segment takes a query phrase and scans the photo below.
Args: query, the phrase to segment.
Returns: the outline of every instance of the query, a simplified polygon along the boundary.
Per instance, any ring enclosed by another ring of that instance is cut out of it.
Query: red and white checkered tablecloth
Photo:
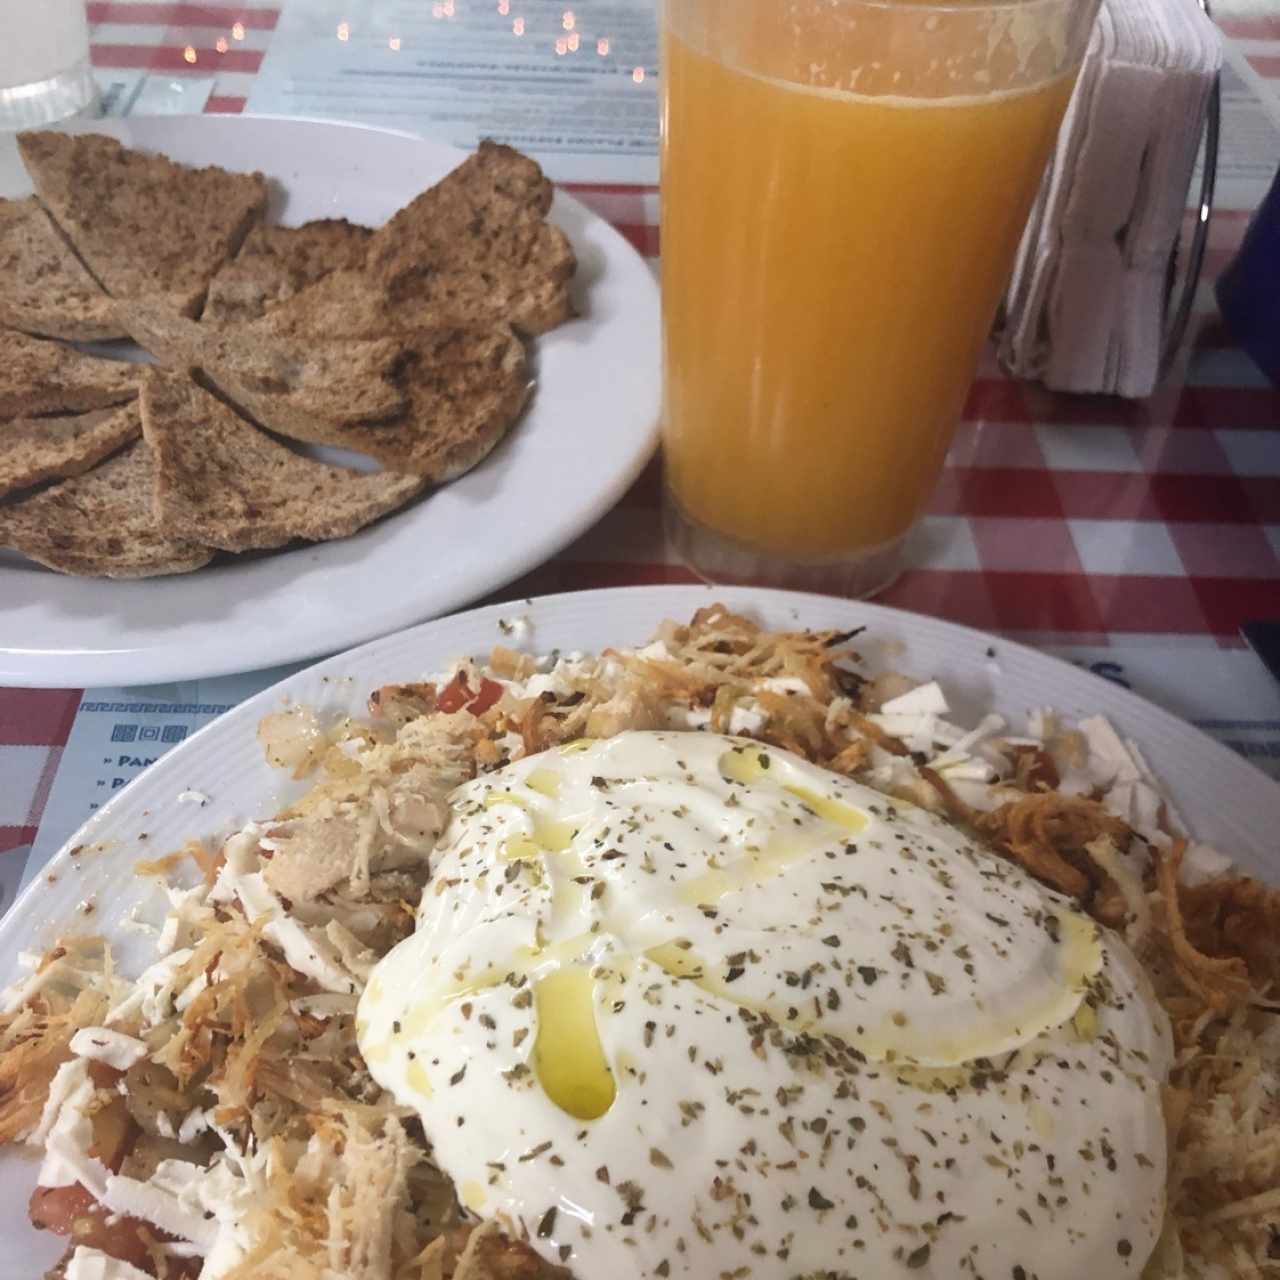
[[[913,566],[882,601],[1035,642],[1123,646],[1146,641],[1215,647],[1239,645],[1238,624],[1249,618],[1280,615],[1280,397],[1225,333],[1214,308],[1211,283],[1240,242],[1250,210],[1219,208],[1214,216],[1188,356],[1164,389],[1146,402],[1058,395],[1006,378],[989,358],[979,372],[948,465],[914,546]],[[98,69],[213,75],[208,112],[241,112],[278,23],[278,5],[91,1],[92,58]],[[614,585],[693,580],[663,542],[656,463],[598,525],[555,558],[502,593],[499,598]],[[0,690],[0,853],[31,843],[80,698],[80,691]],[[658,255],[656,187],[576,184],[571,191],[616,226],[648,257]],[[1280,12],[1221,20],[1258,86],[1280,92]]]

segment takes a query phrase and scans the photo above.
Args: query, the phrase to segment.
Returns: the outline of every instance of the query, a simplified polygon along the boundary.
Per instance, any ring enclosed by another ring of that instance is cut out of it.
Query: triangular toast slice
[[[80,475],[142,434],[138,405],[135,401],[113,409],[104,409],[76,415],[21,419],[0,424],[0,496],[48,481]]]
[[[136,395],[143,367],[138,364],[92,357],[59,342],[42,340],[9,330],[0,330],[0,420],[43,414],[80,412],[123,403]]]
[[[186,375],[152,369],[144,382],[141,399],[144,435],[156,458],[155,507],[160,527],[168,534],[232,551],[281,546],[299,537],[315,541],[344,537],[402,506],[424,489],[426,483],[420,477],[388,472],[364,473],[327,465],[298,455],[263,434]]]
[[[44,131],[19,133],[18,146],[39,197],[86,266],[112,297],[119,299],[162,298],[167,305],[185,315],[197,315],[212,277],[235,252],[266,208],[267,187],[263,175],[233,173],[215,166],[195,168],[175,163],[163,156],[126,148],[109,136]]]
[[[150,448],[141,439],[86,474],[65,480],[28,498],[0,508],[0,547],[15,549],[31,559],[65,574],[114,578],[137,578],[184,572],[200,568],[214,556],[210,549],[184,539],[176,539],[159,532],[153,512],[154,466]]]
[[[526,336],[543,333],[568,319],[572,313],[569,285],[577,263],[565,232],[545,220],[554,192],[537,163],[511,148],[485,140],[477,151],[435,186],[422,193],[374,234],[368,248],[367,269],[399,299],[418,298],[443,309],[457,322],[506,321]]]
[[[19,200],[0,199],[0,324],[29,333],[78,341],[110,340],[124,335],[112,313],[112,301],[68,247],[35,196]]]

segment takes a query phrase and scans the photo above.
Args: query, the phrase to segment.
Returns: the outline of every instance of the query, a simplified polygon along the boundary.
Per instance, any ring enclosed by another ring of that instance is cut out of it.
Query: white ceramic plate
[[[659,388],[658,290],[650,269],[618,233],[575,201],[558,193],[551,217],[568,232],[578,257],[577,300],[581,316],[533,344],[538,385],[528,411],[499,448],[476,471],[349,539],[224,562],[189,575],[124,583],[64,577],[0,550],[0,684],[58,687],[155,683],[250,670],[336,651],[462,605],[519,576],[577,537],[617,502],[655,446]],[[83,126],[180,161],[262,171],[275,180],[272,217],[290,224],[333,215],[376,226],[460,161],[462,152],[401,133],[297,120],[207,116],[138,118]],[[0,134],[0,196],[24,195],[31,190],[11,135]]]
[[[255,733],[260,717],[288,702],[308,704],[331,714],[363,714],[368,692],[379,684],[421,678],[463,655],[485,655],[495,643],[517,644],[499,629],[499,620],[525,616],[532,626],[519,647],[538,653],[643,643],[665,618],[687,619],[697,608],[719,600],[773,628],[867,626],[857,645],[871,669],[890,668],[942,680],[960,721],[975,722],[984,710],[996,709],[1017,721],[1029,707],[1049,704],[1074,717],[1101,711],[1139,744],[1195,834],[1234,855],[1243,869],[1276,879],[1275,831],[1280,829],[1280,788],[1247,762],[1175,717],[1102,679],[1028,648],[938,620],[864,603],[746,588],[640,587],[551,596],[523,605],[497,605],[442,619],[381,639],[307,669],[239,706],[166,755],[101,809],[51,861],[47,874],[33,882],[0,923],[0,986],[16,977],[18,952],[46,948],[69,923],[84,927],[79,904],[93,902],[92,926],[112,938],[127,973],[145,964],[150,943],[120,929],[120,923],[147,894],[129,871],[135,859],[175,850],[189,838],[226,834],[251,818],[267,817],[307,787],[266,766]],[[28,1227],[24,1211],[38,1168],[31,1156],[7,1150],[0,1152],[0,1240],[30,1254],[20,1273],[31,1274],[57,1256],[57,1245]],[[193,787],[209,797],[207,805],[195,808],[177,797]],[[69,848],[106,842],[102,851],[70,858]]]

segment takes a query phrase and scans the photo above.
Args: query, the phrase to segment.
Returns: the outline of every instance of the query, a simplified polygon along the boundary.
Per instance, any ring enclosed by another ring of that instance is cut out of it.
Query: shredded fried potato
[[[991,740],[993,807],[977,810],[945,772],[877,722],[882,705],[916,686],[896,672],[869,677],[848,645],[856,632],[770,632],[718,605],[699,611],[688,625],[666,623],[651,647],[561,663],[548,681],[533,658],[499,645],[486,665],[463,661],[447,681],[389,685],[370,694],[371,723],[327,727],[298,707],[266,718],[259,736],[277,766],[318,779],[305,798],[262,828],[263,879],[288,905],[289,917],[327,958],[326,980],[294,968],[278,924],[212,892],[231,851],[199,844],[136,868],[168,886],[172,906],[161,950],[169,966],[138,986],[118,979],[101,940],[69,937],[43,958],[0,1016],[0,1142],[26,1141],[39,1127],[54,1076],[71,1058],[75,1031],[105,1025],[145,1041],[146,1056],[122,1072],[97,1071],[96,1150],[114,1171],[144,1181],[165,1161],[185,1161],[199,1173],[229,1159],[247,1191],[238,1228],[247,1245],[228,1275],[238,1280],[541,1280],[562,1274],[493,1221],[477,1227],[460,1208],[448,1179],[434,1166],[417,1120],[374,1084],[355,1046],[354,1005],[372,964],[411,929],[451,789],[468,778],[560,743],[633,729],[679,727],[745,734],[937,810],[1128,937],[1173,1025],[1178,1062],[1166,1091],[1170,1162],[1167,1228],[1148,1275],[1280,1276],[1280,1025],[1269,1002],[1280,974],[1280,890],[1230,875],[1189,887],[1178,878],[1187,842],[1173,830],[1152,845],[1106,808],[1102,794],[1059,792],[1059,769],[1083,766],[1088,751],[1080,733],[1058,729],[1043,749]],[[165,1278],[192,1275],[190,1253],[133,1218],[86,1212],[81,1187],[38,1191],[32,1210],[36,1220]]]

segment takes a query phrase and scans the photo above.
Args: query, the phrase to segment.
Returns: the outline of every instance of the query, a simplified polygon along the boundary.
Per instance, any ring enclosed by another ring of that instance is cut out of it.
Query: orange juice
[[[807,30],[804,43],[785,29],[786,0],[725,7],[731,0],[668,0],[663,69],[665,99],[662,186],[662,250],[665,381],[664,442],[668,485],[678,507],[692,521],[751,548],[800,561],[833,560],[898,539],[917,518],[936,480],[1072,86],[1071,73],[988,93],[991,75],[975,77],[983,92],[938,95],[935,56],[909,45],[895,74],[876,60],[870,92],[812,84],[822,69],[852,58],[859,31]],[[740,63],[706,50],[716,18],[733,22]],[[915,72],[929,96],[912,96]]]

